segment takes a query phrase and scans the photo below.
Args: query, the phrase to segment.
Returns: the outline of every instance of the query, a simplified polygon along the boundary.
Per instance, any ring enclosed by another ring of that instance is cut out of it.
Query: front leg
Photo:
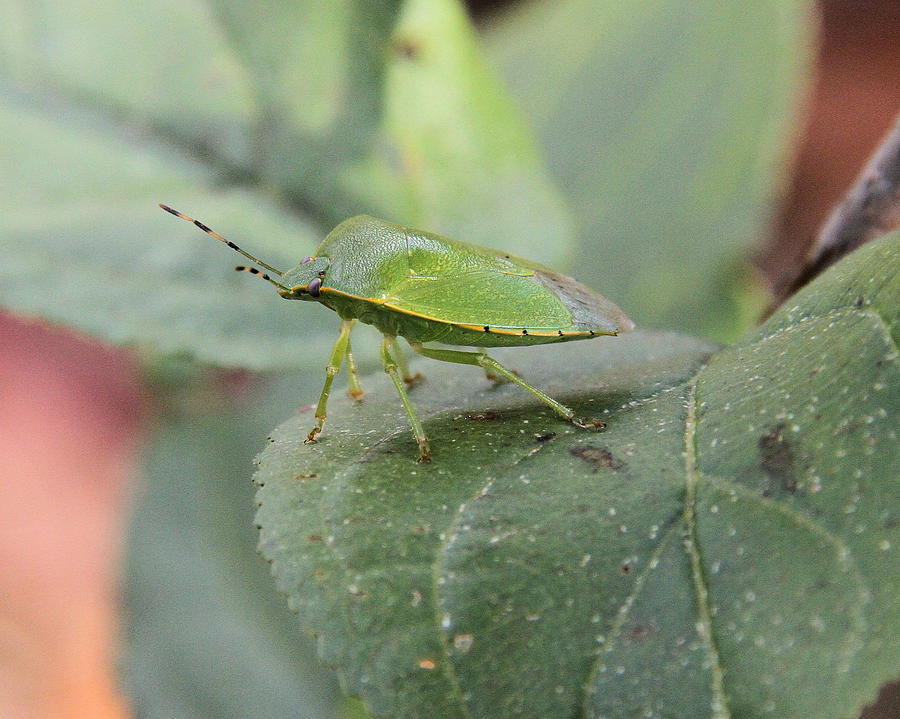
[[[334,347],[328,364],[326,368],[326,379],[315,412],[316,424],[306,437],[305,443],[313,443],[317,441],[317,437],[322,431],[326,418],[326,407],[332,383],[335,376],[339,371],[342,361],[349,347],[350,332],[356,320],[342,320],[339,337]]]
[[[353,400],[358,400],[363,396],[364,392],[362,389],[358,374],[357,367],[352,351],[350,343],[348,338],[346,354],[349,376],[349,383],[348,394]]]

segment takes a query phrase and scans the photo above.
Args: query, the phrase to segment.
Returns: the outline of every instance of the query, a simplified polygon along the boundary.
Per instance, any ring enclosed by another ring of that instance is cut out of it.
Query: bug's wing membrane
[[[452,324],[490,327],[497,330],[526,330],[538,333],[551,333],[594,329],[599,332],[613,332],[616,328],[598,326],[584,311],[577,319],[552,286],[548,286],[538,275],[526,276],[489,271],[474,271],[442,277],[407,277],[393,287],[385,305],[397,310]]]
[[[636,325],[616,304],[572,278],[543,267],[535,267],[535,278],[560,300],[568,310],[576,326],[602,333],[623,333],[632,331]]]

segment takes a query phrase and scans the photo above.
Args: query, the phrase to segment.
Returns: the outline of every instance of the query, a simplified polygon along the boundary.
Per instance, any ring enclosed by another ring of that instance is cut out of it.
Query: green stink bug
[[[381,359],[407,413],[418,445],[420,462],[430,462],[429,442],[403,384],[413,384],[420,376],[411,376],[395,338],[403,337],[418,354],[443,361],[481,366],[490,378],[501,377],[524,388],[576,426],[603,429],[603,421],[576,417],[575,412],[535,387],[485,353],[484,347],[520,346],[585,339],[633,330],[634,323],[613,303],[573,279],[522,258],[362,215],[344,221],[325,238],[313,256],[302,259],[295,268],[282,272],[252,256],[199,221],[161,204],[162,209],[193,224],[261,267],[237,267],[270,281],[284,299],[316,301],[337,312],[341,319],[340,334],[326,369],[326,378],[315,412],[316,423],[305,442],[315,442],[323,429],[331,384],[346,355],[350,378],[350,395],[357,399],[362,393],[350,345],[350,332],[357,319],[382,331]],[[478,348],[475,352],[425,347],[430,342]]]

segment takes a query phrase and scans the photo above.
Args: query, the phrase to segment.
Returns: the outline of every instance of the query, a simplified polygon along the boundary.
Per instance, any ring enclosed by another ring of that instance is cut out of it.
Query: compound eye
[[[321,279],[317,277],[310,281],[307,287],[307,290],[310,295],[314,297],[318,297],[320,293],[319,291],[322,283]]]

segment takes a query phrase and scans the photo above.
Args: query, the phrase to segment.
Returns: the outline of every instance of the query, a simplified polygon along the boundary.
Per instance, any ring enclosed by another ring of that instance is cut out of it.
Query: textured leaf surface
[[[813,10],[806,0],[747,2],[652,0],[624,3],[613,0],[563,0],[530,4],[490,25],[484,39],[516,98],[534,122],[551,171],[574,209],[582,242],[576,257],[593,259],[576,265],[583,280],[626,308],[639,326],[664,327],[732,339],[742,330],[735,320],[753,321],[753,312],[741,315],[737,295],[747,291],[747,250],[768,231],[771,205],[779,188],[781,166],[807,75]]]
[[[411,433],[385,378],[373,379],[363,403],[335,402],[320,444],[302,444],[312,416],[302,414],[276,429],[257,470],[261,547],[291,605],[320,637],[320,651],[380,716],[502,716],[853,717],[895,671],[898,662],[897,543],[897,423],[900,401],[895,319],[900,299],[900,234],[866,247],[828,272],[774,318],[736,345],[719,351],[679,335],[643,333],[562,347],[509,351],[502,357],[549,392],[609,421],[605,433],[593,433],[568,427],[513,386],[492,387],[471,368],[418,363],[429,378],[411,393],[432,439],[434,464],[417,466]]]

